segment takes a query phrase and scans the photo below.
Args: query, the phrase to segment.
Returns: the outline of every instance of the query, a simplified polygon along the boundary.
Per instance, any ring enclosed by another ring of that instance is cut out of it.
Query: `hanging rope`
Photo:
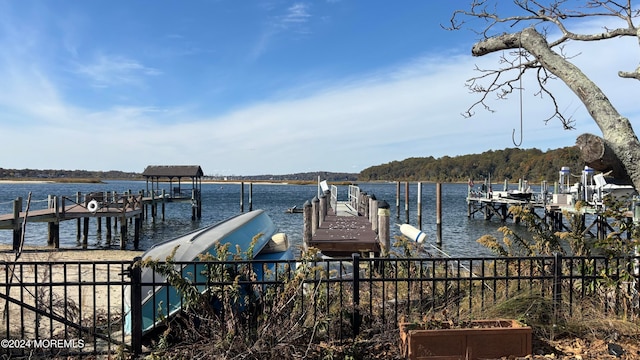
[[[522,44],[521,42],[522,32],[520,32],[520,40],[518,56],[519,56],[519,69],[520,73],[519,76],[519,97],[520,119],[520,135],[519,142],[516,142],[515,135],[517,129],[513,129],[512,134],[512,138],[513,144],[517,147],[521,146],[523,139],[523,107],[522,78],[523,74],[522,67]]]

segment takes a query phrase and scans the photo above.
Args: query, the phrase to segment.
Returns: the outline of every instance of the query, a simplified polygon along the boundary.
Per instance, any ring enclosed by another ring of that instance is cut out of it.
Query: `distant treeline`
[[[333,172],[319,171],[317,172],[310,172],[280,175],[263,175],[249,176],[227,177],[239,180],[250,181],[317,181],[318,177],[322,180],[326,180],[330,182],[354,182],[358,180],[358,174],[354,173],[339,173]]]
[[[69,178],[76,179],[80,178],[85,179],[97,179],[101,180],[106,179],[143,179],[142,175],[138,173],[126,172],[112,170],[110,171],[97,171],[75,170],[47,170],[25,169],[6,169],[0,168],[0,179],[62,179]]]
[[[445,156],[437,159],[433,157],[411,158],[400,161],[396,161],[367,168],[360,173],[358,181],[376,181],[380,180],[399,181],[465,182],[470,178],[476,181],[484,179],[490,175],[492,180],[496,181],[525,179],[535,183],[543,180],[554,181],[558,180],[558,174],[562,166],[569,166],[572,174],[580,174],[584,166],[578,147],[567,147],[544,152],[538,149],[528,149],[510,148],[502,150],[488,151],[481,154],[464,155],[453,157]]]
[[[257,181],[316,181],[319,177],[330,182],[400,181],[466,182],[470,178],[477,181],[491,176],[492,180],[499,181],[506,179],[516,181],[521,178],[535,183],[544,180],[555,181],[562,166],[568,166],[573,174],[579,174],[584,166],[579,153],[579,149],[575,147],[567,147],[544,152],[538,149],[527,149],[511,148],[475,154],[452,157],[446,156],[440,158],[428,157],[416,157],[375,166],[363,170],[359,173],[340,173],[323,171],[276,175],[234,176],[224,177],[228,180]],[[8,169],[0,168],[0,179],[61,179],[78,178],[103,180],[108,179],[144,179],[140,173],[112,171]],[[205,176],[205,179],[219,180],[220,176]]]
[[[112,171],[63,170],[10,169],[6,169],[0,168],[0,179],[30,180],[34,179],[53,180],[73,179],[120,180],[135,180],[144,179],[141,173],[125,172],[112,170]],[[316,172],[311,172],[281,175],[230,176],[226,177],[218,176],[204,176],[204,179],[216,180],[220,180],[224,179],[232,181],[317,181],[318,177],[331,182],[353,182],[357,181],[358,174],[354,173],[340,173],[320,171]]]

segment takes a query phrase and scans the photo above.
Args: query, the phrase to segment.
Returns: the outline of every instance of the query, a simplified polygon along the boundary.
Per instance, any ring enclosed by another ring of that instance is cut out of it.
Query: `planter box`
[[[411,323],[399,323],[402,352],[405,357],[412,360],[424,359],[439,360],[452,360],[493,359],[510,356],[525,356],[532,353],[532,329],[514,320],[479,320],[462,323],[453,327],[448,323],[444,322],[432,329],[426,329],[419,324]]]

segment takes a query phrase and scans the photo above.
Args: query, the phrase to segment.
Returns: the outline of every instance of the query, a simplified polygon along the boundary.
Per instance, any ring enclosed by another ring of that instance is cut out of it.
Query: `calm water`
[[[191,222],[191,206],[186,203],[167,203],[165,221],[158,219],[154,222],[147,218],[142,225],[140,247],[145,250],[155,243],[176,237],[194,229],[221,221],[240,212],[240,184],[214,184],[206,183],[202,185],[203,197],[202,219]],[[491,255],[489,251],[477,244],[476,239],[485,234],[500,235],[496,230],[501,224],[497,221],[485,221],[479,217],[467,219],[466,194],[467,184],[442,184],[442,249],[451,256],[470,256]],[[294,246],[302,244],[302,214],[287,214],[284,210],[295,205],[301,208],[305,201],[313,198],[317,193],[317,185],[285,185],[253,184],[252,209],[263,209],[270,215],[281,231],[286,233]],[[12,213],[12,200],[21,196],[25,207],[28,193],[32,192],[31,209],[46,208],[48,195],[75,197],[76,192],[115,191],[121,193],[130,189],[135,193],[146,188],[146,181],[110,181],[100,184],[36,184],[32,183],[0,184],[0,214]],[[401,187],[399,220],[396,211],[396,183],[362,183],[360,188],[370,194],[374,194],[378,200],[385,200],[391,205],[392,237],[397,231],[396,223],[405,223],[404,182]],[[422,228],[427,234],[428,247],[436,242],[435,184],[422,184]],[[46,245],[47,223],[27,223],[25,245]],[[76,221],[65,221],[60,224],[60,245],[66,248],[80,246],[76,238]],[[95,220],[90,222],[88,246],[92,248],[119,248],[119,240],[113,240],[109,247],[105,242],[106,232],[103,225],[103,234],[97,234]],[[409,201],[410,223],[416,227],[417,203],[417,184],[413,183],[409,188],[410,197]],[[0,230],[0,244],[12,244],[12,230]],[[249,185],[245,184],[244,209],[249,210]],[[339,191],[339,200],[347,200],[347,186],[340,186]],[[191,185],[182,185],[185,189]],[[132,231],[129,238],[133,238]]]

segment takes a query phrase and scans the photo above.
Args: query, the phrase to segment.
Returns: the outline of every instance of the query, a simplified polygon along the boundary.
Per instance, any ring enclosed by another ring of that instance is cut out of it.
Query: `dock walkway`
[[[383,227],[383,233],[380,237],[377,218],[371,222],[372,218],[377,217],[377,201],[358,191],[358,195],[353,196],[349,201],[337,201],[337,196],[333,195],[330,204],[326,197],[327,193],[319,199],[314,197],[313,205],[308,202],[305,206],[305,228],[309,225],[311,234],[305,234],[305,248],[316,248],[324,255],[336,257],[343,256],[350,256],[354,253],[380,255],[388,238],[384,233],[385,224]],[[371,211],[370,203],[376,203],[372,206],[376,209]],[[386,225],[388,234],[388,219]],[[334,186],[332,191],[336,191]]]

